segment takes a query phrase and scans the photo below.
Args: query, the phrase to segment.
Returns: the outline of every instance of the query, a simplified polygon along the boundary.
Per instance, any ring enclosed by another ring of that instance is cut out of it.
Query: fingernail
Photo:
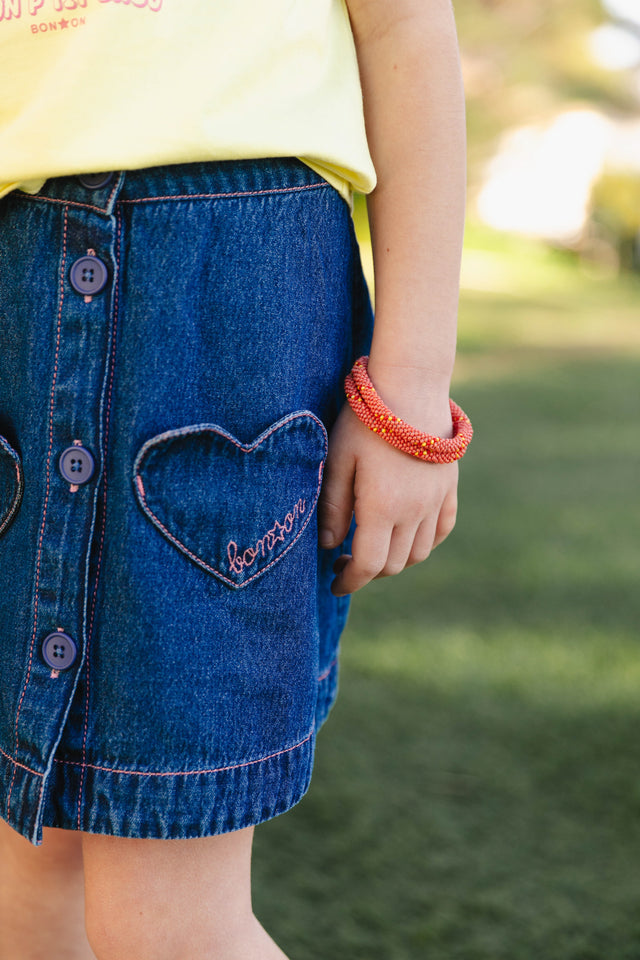
[[[331,548],[334,544],[334,538],[332,532],[328,529],[324,528],[319,531],[319,538],[320,546],[326,549]]]

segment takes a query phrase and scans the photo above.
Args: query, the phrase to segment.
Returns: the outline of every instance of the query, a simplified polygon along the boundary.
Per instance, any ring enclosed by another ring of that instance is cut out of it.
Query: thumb
[[[319,541],[322,548],[329,549],[336,547],[345,539],[348,533],[354,508],[354,487],[355,457],[332,455],[331,449],[326,461],[321,492],[318,504]]]

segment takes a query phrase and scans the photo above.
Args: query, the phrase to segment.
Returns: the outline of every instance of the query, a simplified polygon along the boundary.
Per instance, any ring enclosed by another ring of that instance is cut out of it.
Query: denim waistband
[[[213,161],[203,161],[150,167],[136,170],[117,171],[102,185],[88,191],[79,174],[50,178],[36,195],[18,193],[21,197],[31,200],[46,200],[85,207],[111,215],[116,202],[129,203],[151,201],[208,198],[220,196],[241,196],[297,190],[328,186],[327,181],[301,161],[293,157]]]

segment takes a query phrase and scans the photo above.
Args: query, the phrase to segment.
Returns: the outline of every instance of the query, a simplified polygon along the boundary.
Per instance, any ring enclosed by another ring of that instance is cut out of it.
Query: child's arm
[[[369,143],[379,182],[368,201],[373,247],[376,296],[376,317],[369,366],[372,383],[393,412],[418,428],[438,436],[452,436],[448,397],[455,350],[459,276],[465,204],[466,155],[464,99],[455,26],[450,0],[347,0],[359,62]],[[320,509],[322,546],[335,546],[345,538],[353,511],[357,524],[352,557],[340,564],[333,591],[341,595],[359,589],[374,577],[394,574],[425,557],[453,528],[456,512],[457,464],[426,464],[392,447],[365,427],[346,404],[332,431]]]

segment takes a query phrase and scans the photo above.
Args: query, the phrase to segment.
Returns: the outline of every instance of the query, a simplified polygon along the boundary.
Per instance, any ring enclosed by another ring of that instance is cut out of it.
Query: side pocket
[[[21,460],[18,454],[5,438],[0,435],[0,536],[5,532],[16,514],[22,498],[24,483]]]
[[[328,446],[325,425],[312,413],[305,410],[292,413],[270,426],[252,442],[244,444],[216,424],[196,424],[165,432],[149,439],[138,452],[133,469],[134,490],[142,510],[158,531],[190,560],[233,589],[242,588],[271,570],[299,541],[312,518],[317,503]]]

